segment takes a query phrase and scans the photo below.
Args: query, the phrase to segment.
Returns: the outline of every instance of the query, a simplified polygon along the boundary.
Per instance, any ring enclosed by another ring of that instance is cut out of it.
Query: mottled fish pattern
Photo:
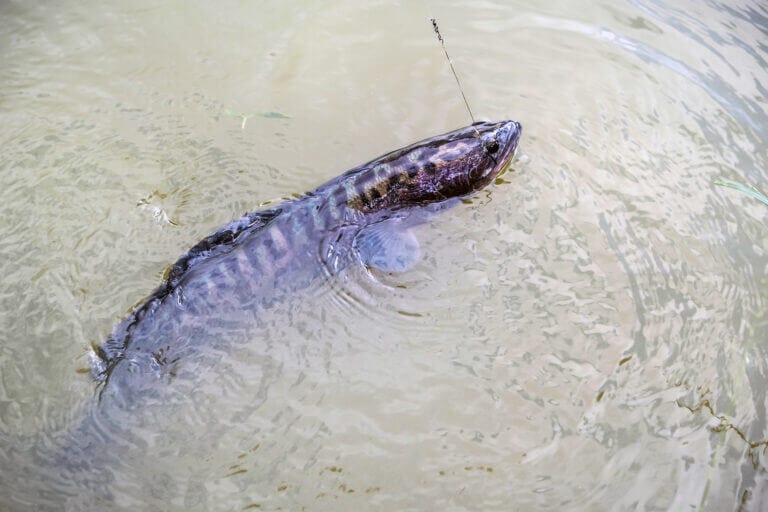
[[[490,183],[511,160],[520,138],[521,126],[515,121],[482,122],[407,146],[352,169],[303,196],[270,209],[246,214],[201,241],[180,258],[169,270],[162,284],[121,322],[103,344],[94,350],[94,375],[103,381],[103,389],[113,388],[110,394],[120,393],[152,373],[161,376],[176,364],[191,347],[188,334],[228,311],[256,310],[318,277],[318,261],[331,273],[340,271],[352,257],[359,257],[368,265],[396,271],[406,269],[413,259],[410,253],[415,243],[403,238],[398,224],[387,225],[388,220],[405,218],[413,211],[472,193]],[[382,226],[394,232],[387,238],[378,238],[372,226]]]

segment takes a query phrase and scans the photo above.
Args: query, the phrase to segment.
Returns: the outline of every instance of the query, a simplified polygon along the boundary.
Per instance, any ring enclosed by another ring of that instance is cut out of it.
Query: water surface
[[[768,208],[746,195],[712,185],[719,178],[768,189],[768,114],[766,108],[768,12],[761,3],[631,1],[601,6],[590,2],[337,3],[128,4],[124,6],[6,3],[0,6],[0,420],[0,507],[4,510],[760,510],[768,506],[766,442]],[[88,376],[90,344],[101,342],[124,313],[158,284],[165,268],[192,244],[236,216],[313,188],[355,165],[422,138],[468,124],[468,116],[427,19],[436,15],[470,103],[478,118],[520,120],[525,130],[518,157],[499,183],[417,229],[424,259],[410,272],[390,276],[353,269],[277,303],[245,332],[226,331],[185,368],[194,375],[175,384],[189,401],[148,404],[145,412],[94,432],[102,479],[85,479],[77,467],[47,465],[46,452],[74,431],[94,402],[96,385]]]

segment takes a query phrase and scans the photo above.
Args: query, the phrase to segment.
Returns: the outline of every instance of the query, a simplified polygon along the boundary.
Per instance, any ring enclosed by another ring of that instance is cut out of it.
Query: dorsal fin
[[[174,263],[168,271],[163,288],[167,291],[176,287],[182,277],[186,274],[189,269],[215,256],[229,252],[234,246],[236,241],[245,233],[252,233],[262,229],[281,213],[281,209],[268,210],[246,213],[243,217],[237,219],[200,241]]]

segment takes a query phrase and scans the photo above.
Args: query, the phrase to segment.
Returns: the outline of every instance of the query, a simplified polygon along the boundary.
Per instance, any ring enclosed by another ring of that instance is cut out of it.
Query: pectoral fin
[[[413,268],[420,258],[420,246],[412,231],[393,219],[366,227],[356,236],[354,245],[363,263],[369,266],[387,272],[403,272]]]

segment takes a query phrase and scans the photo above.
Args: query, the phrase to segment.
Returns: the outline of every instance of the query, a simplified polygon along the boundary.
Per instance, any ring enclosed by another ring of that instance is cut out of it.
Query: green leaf
[[[286,115],[279,112],[269,111],[271,112],[261,112],[257,114],[260,117],[278,119],[291,119],[291,117]]]
[[[737,190],[746,194],[760,201],[768,207],[768,197],[755,188],[751,186],[747,186],[732,182],[717,180],[713,183],[716,185]]]

